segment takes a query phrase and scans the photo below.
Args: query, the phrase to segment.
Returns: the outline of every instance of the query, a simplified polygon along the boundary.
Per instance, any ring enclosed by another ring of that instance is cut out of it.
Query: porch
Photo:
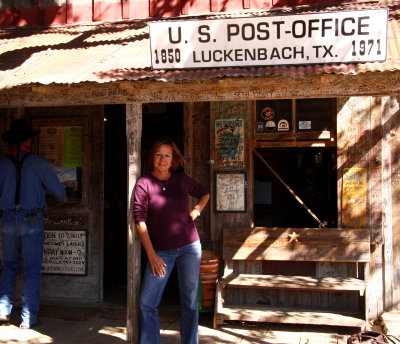
[[[66,344],[84,343],[89,344],[123,344],[126,339],[126,307],[111,305],[104,304],[96,307],[71,306],[65,307],[58,305],[43,305],[41,312],[40,325],[30,330],[18,330],[19,318],[18,311],[14,312],[10,324],[0,326],[0,343],[30,344],[35,343],[45,344],[49,343]],[[239,322],[221,325],[217,330],[213,329],[212,323],[213,313],[200,313],[199,343],[204,344],[209,343],[220,344],[237,343],[244,344],[254,343],[261,344],[346,344],[347,337],[358,329],[346,327],[276,324],[271,323],[252,325]],[[176,306],[163,306],[160,311],[161,327],[161,340],[163,344],[175,344],[180,342],[179,333],[179,313]]]

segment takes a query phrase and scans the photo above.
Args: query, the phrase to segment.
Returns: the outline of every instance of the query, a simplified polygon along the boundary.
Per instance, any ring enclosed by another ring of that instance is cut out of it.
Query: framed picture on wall
[[[215,208],[216,212],[247,212],[247,175],[246,171],[239,170],[237,171],[229,171],[215,170]]]

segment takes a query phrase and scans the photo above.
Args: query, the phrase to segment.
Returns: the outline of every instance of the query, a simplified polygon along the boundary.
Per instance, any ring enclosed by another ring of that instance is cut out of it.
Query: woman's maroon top
[[[189,195],[193,196],[199,199],[209,192],[205,188],[183,172],[174,172],[167,181],[160,180],[151,174],[141,177],[137,181],[134,191],[134,205],[133,210],[135,223],[144,222],[146,223],[154,249],[159,250],[168,250],[178,248],[200,239],[194,222],[189,215]]]

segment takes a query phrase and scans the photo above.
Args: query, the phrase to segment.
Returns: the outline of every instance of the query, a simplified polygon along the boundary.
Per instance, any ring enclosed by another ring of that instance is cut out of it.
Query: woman
[[[138,179],[134,193],[134,216],[137,230],[142,244],[148,256],[148,260],[143,279],[140,300],[141,330],[140,344],[160,344],[160,327],[158,313],[158,308],[164,290],[175,263],[177,267],[181,313],[180,329],[181,333],[181,344],[198,344],[198,320],[197,293],[201,254],[201,246],[194,220],[199,216],[209,200],[209,194],[206,189],[183,172],[184,161],[183,157],[175,143],[167,138],[154,143],[149,153],[148,164],[151,170],[149,174]],[[198,201],[194,208],[189,211],[189,195],[196,197]]]

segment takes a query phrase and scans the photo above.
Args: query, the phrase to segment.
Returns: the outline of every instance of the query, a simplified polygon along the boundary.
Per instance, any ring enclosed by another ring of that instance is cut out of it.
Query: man
[[[40,130],[33,131],[28,123],[23,119],[17,119],[11,122],[10,130],[2,133],[2,140],[12,145],[7,157],[0,159],[0,210],[2,214],[2,221],[1,228],[2,232],[3,266],[0,279],[0,321],[5,322],[9,321],[14,299],[16,280],[21,265],[23,272],[22,307],[20,329],[26,329],[36,324],[39,307],[41,271],[42,266],[44,238],[44,226],[42,211],[46,208],[45,197],[46,191],[50,192],[62,202],[66,200],[65,186],[59,182],[55,173],[45,160],[31,153],[31,142],[33,137],[39,134]]]

